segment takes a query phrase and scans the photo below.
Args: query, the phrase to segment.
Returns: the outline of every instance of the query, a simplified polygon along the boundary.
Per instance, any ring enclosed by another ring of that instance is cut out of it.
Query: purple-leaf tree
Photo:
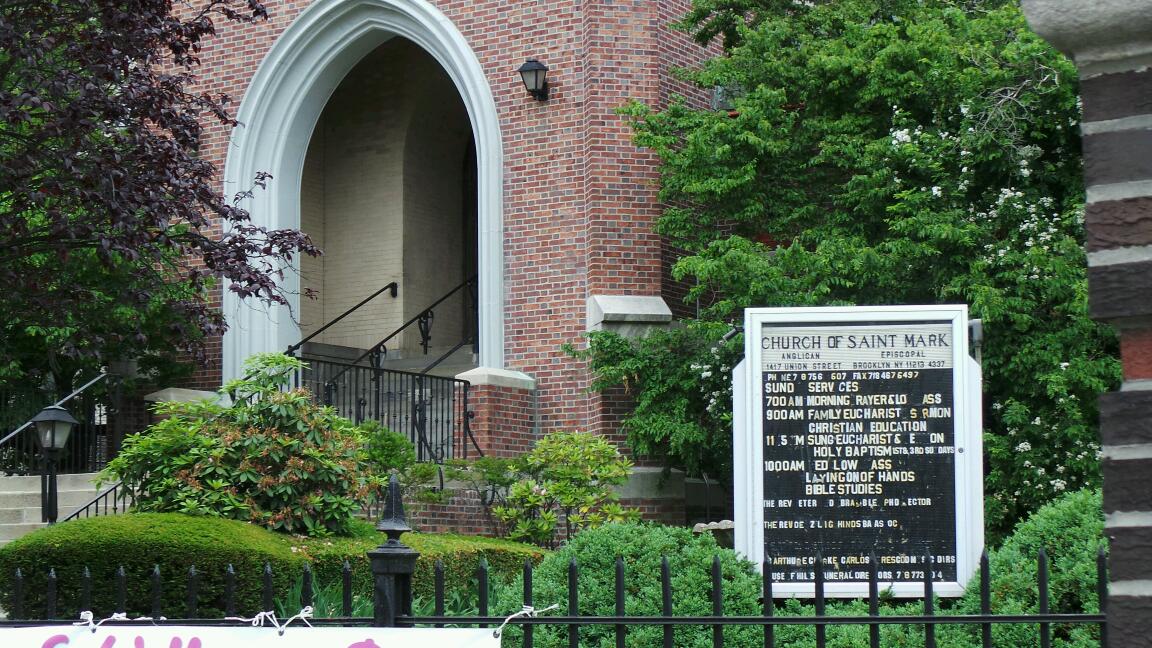
[[[254,0],[204,0],[202,5],[174,7],[169,0],[32,0],[0,2],[0,289],[0,381],[54,374],[59,381],[79,369],[118,359],[159,359],[181,354],[202,358],[206,341],[224,332],[225,323],[215,299],[220,288],[269,304],[287,301],[277,282],[296,254],[320,254],[306,235],[294,230],[269,231],[253,224],[245,210],[218,189],[217,168],[199,155],[207,122],[235,126],[226,98],[194,90],[201,42],[215,34],[214,20],[257,21],[266,18],[265,8]],[[253,178],[253,190],[259,190],[269,177]]]

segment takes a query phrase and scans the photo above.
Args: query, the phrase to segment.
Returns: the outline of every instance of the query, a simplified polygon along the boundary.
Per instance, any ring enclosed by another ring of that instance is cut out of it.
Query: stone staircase
[[[41,478],[37,476],[0,476],[0,546],[47,525],[41,522]],[[94,481],[98,475],[94,473],[59,475],[58,482],[59,519],[63,519],[77,508],[87,503],[99,493]]]

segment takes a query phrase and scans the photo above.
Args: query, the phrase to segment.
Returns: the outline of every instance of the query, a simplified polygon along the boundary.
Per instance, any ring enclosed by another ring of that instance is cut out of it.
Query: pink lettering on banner
[[[380,648],[373,640],[369,638],[364,641],[355,643],[348,646],[348,648]]]
[[[68,636],[62,635],[54,635],[48,639],[42,644],[42,648],[54,648],[59,645],[69,644]]]

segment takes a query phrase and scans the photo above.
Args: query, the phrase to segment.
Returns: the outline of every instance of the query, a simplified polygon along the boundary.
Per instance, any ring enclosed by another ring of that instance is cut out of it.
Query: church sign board
[[[735,373],[735,464],[737,550],[772,572],[775,596],[813,596],[816,568],[823,570],[826,595],[844,597],[867,596],[871,560],[874,555],[881,588],[906,597],[923,595],[926,572],[930,573],[936,595],[958,597],[976,568],[983,545],[981,412],[979,366],[967,354],[967,306],[887,306],[747,309],[745,320],[745,362]],[[823,565],[814,564],[819,552]]]

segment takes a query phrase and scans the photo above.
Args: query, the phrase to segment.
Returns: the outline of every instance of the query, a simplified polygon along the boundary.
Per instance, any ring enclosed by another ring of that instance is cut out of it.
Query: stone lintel
[[[456,375],[456,379],[468,381],[472,386],[493,386],[528,391],[536,390],[536,384],[534,378],[519,371],[486,367],[478,367]]]
[[[1083,0],[1022,0],[1022,7],[1030,25],[1038,33],[1060,50],[1070,55],[1082,69],[1112,62],[1139,58],[1152,53],[1152,13],[1145,2],[1129,0],[1096,0],[1088,3]]]
[[[627,482],[616,488],[617,493],[624,499],[683,499],[685,478],[682,471],[674,470],[665,478],[663,469],[658,467],[637,466],[632,468],[632,472]]]

